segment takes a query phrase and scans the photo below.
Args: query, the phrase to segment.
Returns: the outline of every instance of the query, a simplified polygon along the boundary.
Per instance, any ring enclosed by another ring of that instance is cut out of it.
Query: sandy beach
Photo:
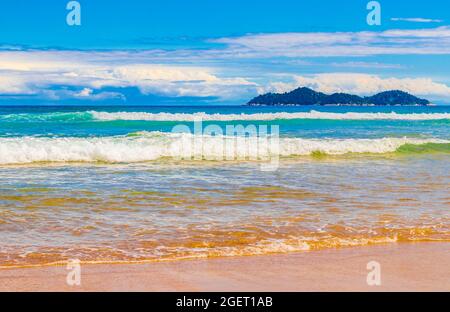
[[[278,255],[221,258],[140,264],[109,264],[81,265],[81,286],[69,286],[66,282],[67,269],[63,266],[0,270],[0,291],[7,291],[450,291],[450,243],[409,243],[327,250]],[[369,261],[377,261],[381,267],[381,286],[368,286],[366,281],[368,270],[366,266]]]
[[[188,304],[187,292],[291,292],[292,306],[304,307],[296,292],[450,292],[450,1],[310,1],[141,1],[42,1],[3,1],[0,26],[8,31],[0,31],[0,289],[10,298],[17,292],[86,292],[156,292],[156,297],[184,297],[177,307],[188,308],[201,304]],[[373,300],[358,304],[345,299],[344,305],[373,306]],[[76,300],[66,300],[52,305],[64,308]],[[37,307],[34,300],[14,300],[14,304],[25,302]],[[241,306],[262,307],[255,301]],[[239,300],[228,306],[241,308]]]

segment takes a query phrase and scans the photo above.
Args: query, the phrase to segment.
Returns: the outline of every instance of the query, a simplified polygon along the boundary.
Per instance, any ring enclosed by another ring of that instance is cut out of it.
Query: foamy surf
[[[313,155],[317,153],[332,155],[341,155],[353,153],[361,153],[380,154],[394,152],[405,146],[419,146],[429,144],[450,144],[449,140],[433,139],[398,138],[362,139],[311,139],[295,138],[263,139],[254,137],[248,138],[241,138],[222,136],[198,136],[182,133],[142,132],[124,136],[79,138],[73,137],[62,138],[32,137],[8,138],[0,138],[0,165],[25,164],[39,162],[92,162],[123,163],[146,162],[164,158],[206,160],[254,160],[271,158],[275,155],[283,157]]]
[[[261,121],[284,120],[306,119],[319,120],[395,120],[416,121],[439,120],[450,120],[450,113],[413,113],[403,114],[394,112],[386,113],[370,113],[350,112],[340,113],[312,111],[306,112],[249,113],[231,114],[196,112],[198,113],[169,113],[163,112],[159,113],[137,112],[109,112],[95,111],[73,112],[40,113],[14,114],[0,115],[0,121],[7,122],[65,122],[88,121],[136,121],[177,122],[210,121],[224,122],[229,121]]]
[[[395,112],[385,113],[361,113],[351,112],[341,113],[321,112],[313,110],[309,112],[297,112],[293,113],[283,112],[274,113],[236,114],[209,114],[202,112],[189,114],[185,113],[158,113],[136,112],[105,112],[91,111],[89,112],[95,120],[109,121],[118,120],[155,121],[196,121],[200,120],[205,121],[259,121],[282,120],[305,119],[349,120],[409,120],[413,121],[436,120],[450,119],[450,113],[423,113],[401,114]]]

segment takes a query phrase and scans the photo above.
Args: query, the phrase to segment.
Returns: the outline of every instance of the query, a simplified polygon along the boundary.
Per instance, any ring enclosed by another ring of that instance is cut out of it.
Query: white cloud
[[[255,34],[238,37],[231,37],[212,40],[212,42],[221,43],[229,45],[222,54],[231,57],[249,58],[256,57],[320,57],[343,56],[364,56],[390,54],[450,54],[450,26],[443,26],[439,28],[399,30],[389,30],[381,32],[372,32],[366,31],[360,32],[308,33],[287,33],[265,34]]]
[[[396,40],[400,38],[408,39],[412,42],[423,42],[422,39],[430,39],[428,42],[438,43],[441,42],[439,39],[448,40],[450,37],[450,26],[443,26],[435,28],[413,29],[399,29],[387,30],[380,33],[380,37],[385,38],[393,38]],[[430,40],[432,39],[438,39],[437,41]]]
[[[374,62],[360,62],[353,61],[351,62],[344,62],[340,63],[336,62],[331,63],[330,65],[334,67],[358,68],[366,68],[385,69],[400,69],[405,67],[399,64],[389,64]]]
[[[94,90],[87,88],[85,88],[80,91],[69,90],[65,88],[61,89],[43,89],[39,90],[37,94],[48,99],[52,100],[71,99],[78,99],[94,101],[98,100],[113,99],[119,99],[124,100],[124,96],[117,92],[94,92]]]
[[[440,98],[450,98],[450,87],[445,84],[434,81],[428,78],[383,78],[376,75],[349,73],[328,73],[309,76],[302,76],[296,75],[292,77],[292,81],[288,82],[280,82],[272,83],[260,91],[265,92],[286,92],[302,86],[326,93],[338,93],[340,92],[367,95],[389,90],[402,90],[416,95],[425,96],[430,96]]]
[[[77,92],[77,96],[82,97],[88,97],[92,95],[93,94],[93,90],[89,88],[85,88],[82,90],[78,93]]]
[[[26,79],[23,77],[17,76],[12,74],[8,75],[9,74],[2,74],[0,71],[0,94],[31,94],[32,90],[27,86]]]
[[[317,65],[304,60],[309,57],[357,57],[358,61],[334,62],[328,65],[332,67],[340,67],[370,69],[401,69],[401,65],[366,62],[358,57],[378,55],[405,55],[412,54],[431,55],[450,55],[450,25],[434,28],[412,29],[394,29],[385,31],[293,33],[255,34],[210,40],[225,45],[206,49],[154,50],[130,51],[125,50],[105,51],[25,50],[0,50],[0,94],[40,95],[55,98],[70,97],[88,99],[116,98],[122,96],[116,92],[100,92],[103,87],[136,87],[144,94],[154,94],[166,96],[186,96],[219,97],[223,99],[238,99],[252,95],[261,87],[252,80],[265,84],[268,79],[274,78],[274,68],[282,72],[293,68],[282,67],[290,64]],[[274,89],[291,89],[300,83],[329,92],[371,93],[394,88],[405,90],[420,95],[432,95],[449,97],[448,86],[427,78],[382,78],[378,76],[359,74],[324,74],[312,76],[297,76],[290,82],[273,83],[268,87]],[[259,77],[247,78],[254,73],[259,72]],[[53,89],[52,86],[67,86]],[[250,60],[247,65],[243,59]],[[321,66],[327,65],[318,61]]]
[[[237,77],[228,78],[219,76],[214,69],[202,67],[188,66],[179,66],[137,63],[132,63],[133,56],[126,53],[111,52],[111,54],[94,52],[90,53],[73,51],[2,51],[0,55],[0,94],[41,94],[54,97],[58,95],[80,97],[95,99],[102,98],[92,89],[100,89],[104,87],[136,87],[144,94],[155,94],[169,96],[216,96],[226,98],[234,98],[247,88],[254,88],[255,84],[243,78]],[[54,91],[42,92],[53,85],[81,87],[81,91],[71,93],[67,91]],[[117,93],[103,93],[103,97],[109,95],[116,97]]]
[[[393,21],[399,21],[408,22],[425,23],[441,23],[444,21],[439,19],[420,18],[401,18],[395,17],[390,19]]]

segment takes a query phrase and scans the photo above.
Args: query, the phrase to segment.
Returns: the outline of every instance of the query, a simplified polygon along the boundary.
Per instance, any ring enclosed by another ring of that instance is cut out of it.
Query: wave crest
[[[197,136],[183,133],[141,132],[125,136],[82,138],[42,138],[38,137],[0,138],[0,164],[4,165],[15,164],[24,164],[38,162],[95,162],[120,163],[145,162],[167,157],[187,160],[191,159],[200,160],[258,160],[270,158],[274,155],[283,157],[321,154],[336,155],[342,155],[352,153],[366,153],[379,154],[395,152],[403,146],[417,146],[427,144],[444,144],[440,151],[449,152],[450,141],[435,139],[392,138],[370,139],[322,139],[280,138],[274,143],[273,139],[249,138],[240,138],[221,136]]]
[[[93,119],[91,112],[54,112],[52,113],[32,113],[14,114],[0,115],[0,121],[5,122],[49,122],[47,121],[54,122],[59,122],[82,121],[88,121]]]
[[[103,121],[124,120],[151,121],[195,121],[199,120],[206,121],[257,121],[280,120],[307,119],[345,120],[409,120],[413,121],[438,120],[450,119],[450,113],[423,113],[401,114],[393,112],[389,113],[361,113],[351,112],[341,113],[321,112],[313,110],[309,112],[297,112],[293,113],[283,112],[276,113],[232,114],[208,114],[204,112],[194,113],[190,114],[186,113],[158,113],[136,112],[105,112],[89,111],[94,119]]]
[[[0,115],[0,121],[7,122],[49,122],[100,121],[114,121],[118,120],[127,121],[156,121],[191,122],[200,120],[205,121],[260,121],[283,120],[308,119],[325,120],[398,120],[413,121],[450,120],[450,113],[416,113],[402,114],[394,112],[386,113],[372,113],[350,112],[341,113],[325,112],[321,112],[312,110],[308,112],[297,112],[255,113],[225,114],[219,113],[209,114],[205,112],[189,113],[168,113],[162,112],[158,113],[138,112],[105,112],[97,111],[75,112],[37,113]]]

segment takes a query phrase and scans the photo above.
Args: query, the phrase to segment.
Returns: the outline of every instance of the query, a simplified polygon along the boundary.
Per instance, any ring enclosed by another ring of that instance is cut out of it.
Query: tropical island
[[[422,106],[431,105],[430,101],[416,97],[406,92],[398,90],[387,91],[376,94],[372,96],[368,96],[362,97],[357,95],[342,93],[336,93],[329,95],[321,92],[317,92],[307,87],[301,87],[292,91],[284,93],[267,93],[256,97],[249,101],[247,105],[328,105],[378,105],[382,106],[401,105],[418,105]]]

